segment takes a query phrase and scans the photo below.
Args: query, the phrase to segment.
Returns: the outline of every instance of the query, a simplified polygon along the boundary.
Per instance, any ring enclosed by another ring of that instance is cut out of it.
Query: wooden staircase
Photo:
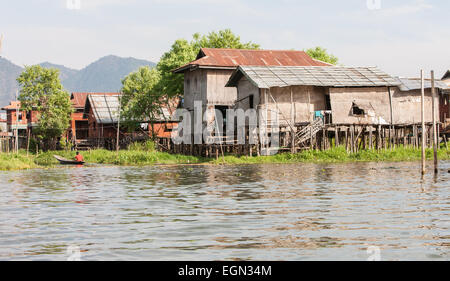
[[[315,138],[316,134],[324,128],[324,120],[321,118],[317,118],[310,124],[298,132],[297,131],[296,138],[296,145],[298,146],[302,145],[307,142],[314,138]]]

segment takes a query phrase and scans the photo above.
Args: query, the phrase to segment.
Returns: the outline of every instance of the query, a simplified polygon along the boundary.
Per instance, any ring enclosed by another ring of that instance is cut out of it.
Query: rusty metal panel
[[[177,69],[173,72],[182,72],[191,67],[229,67],[234,68],[241,65],[262,66],[331,66],[330,64],[313,59],[303,51],[287,50],[252,50],[230,49],[220,49],[202,48],[196,60]]]

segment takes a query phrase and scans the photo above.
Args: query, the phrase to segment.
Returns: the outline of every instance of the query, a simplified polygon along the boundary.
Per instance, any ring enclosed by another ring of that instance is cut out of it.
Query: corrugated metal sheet
[[[74,108],[84,108],[87,98],[88,95],[119,95],[119,93],[95,93],[79,92],[75,92],[71,94],[71,101],[73,105]]]
[[[313,59],[303,51],[287,50],[252,50],[230,49],[220,49],[202,48],[196,60],[181,67],[173,72],[181,72],[191,67],[236,67],[241,65],[264,66],[331,66],[330,64]]]
[[[302,67],[282,66],[240,66],[231,77],[226,86],[231,87],[236,86],[242,75],[246,76],[253,84],[259,88],[268,88],[277,87],[298,86],[302,85],[309,86],[340,87],[365,87],[388,86],[396,86],[401,85],[399,81],[375,67],[338,67],[334,66],[328,67],[306,66]]]
[[[113,124],[118,122],[119,116],[120,104],[118,95],[88,95],[89,102],[96,120],[100,124]]]
[[[397,78],[398,80],[401,84],[399,87],[401,91],[406,91],[417,90],[421,89],[421,79],[419,78],[413,78],[415,79],[409,78]],[[445,89],[449,89],[448,85],[440,80],[436,80],[435,82],[435,86],[436,88]],[[424,84],[426,89],[431,88],[431,80],[425,80],[425,84]]]
[[[443,80],[450,79],[450,70],[447,70],[443,77],[440,79]]]

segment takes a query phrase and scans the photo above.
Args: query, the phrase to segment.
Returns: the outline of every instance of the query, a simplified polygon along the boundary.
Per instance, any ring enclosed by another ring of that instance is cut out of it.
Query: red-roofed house
[[[74,110],[71,117],[71,124],[70,128],[69,137],[71,139],[77,144],[80,140],[85,140],[89,138],[89,123],[88,118],[84,118],[84,111],[88,95],[98,95],[107,96],[120,95],[117,93],[83,93],[75,92],[71,94],[71,100]]]
[[[236,88],[226,88],[225,86],[234,70],[239,66],[331,66],[330,64],[316,60],[307,55],[304,51],[284,50],[249,50],[227,49],[218,49],[202,48],[195,60],[173,71],[175,73],[184,74],[184,109],[193,110],[194,105],[194,101],[203,101],[203,108],[224,110],[235,105],[237,97],[237,92]]]
[[[7,115],[7,130],[10,132],[16,129],[16,127],[19,131],[22,130],[26,130],[27,128],[28,123],[27,116],[27,112],[22,110],[20,110],[21,105],[20,101],[11,101],[9,105],[2,108],[1,109],[1,110],[5,110]],[[17,115],[18,112],[18,117]]]

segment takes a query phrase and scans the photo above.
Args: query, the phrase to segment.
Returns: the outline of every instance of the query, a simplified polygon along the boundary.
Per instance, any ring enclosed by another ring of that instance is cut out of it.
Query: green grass
[[[351,154],[347,153],[344,147],[339,147],[324,151],[304,151],[297,154],[285,153],[272,156],[250,157],[246,156],[244,157],[228,156],[212,161],[213,163],[218,164],[224,163],[227,164],[261,164],[272,163],[276,164],[291,163],[333,163],[356,162],[390,162],[413,161],[417,161],[421,160],[421,150],[417,149],[406,148],[400,147],[393,150],[383,150],[379,151],[373,150],[366,150]],[[450,150],[442,147],[438,152],[438,158],[441,160],[450,160]],[[426,156],[428,160],[433,160],[433,150],[429,148],[426,152]]]
[[[383,150],[379,151],[373,150],[365,150],[349,155],[343,147],[334,148],[326,151],[306,151],[295,154],[285,153],[272,156],[248,157],[227,156],[217,159],[208,159],[199,157],[179,155],[155,151],[154,146],[147,144],[130,146],[129,150],[122,150],[118,152],[105,150],[94,150],[82,152],[86,162],[92,164],[105,164],[125,166],[144,166],[160,164],[225,164],[229,165],[250,164],[261,164],[272,163],[276,164],[291,163],[333,163],[356,162],[383,162],[418,161],[421,159],[421,149],[404,148],[400,147],[393,150]],[[52,155],[58,155],[72,160],[75,156],[75,152],[67,151],[51,151],[39,154],[38,156],[30,154],[28,157],[25,151],[20,151],[19,155],[0,153],[0,170],[18,170],[38,168],[55,167],[60,163]],[[450,150],[443,147],[438,152],[439,159],[444,160],[450,160]],[[428,161],[433,159],[433,151],[429,148],[426,153]]]
[[[39,166],[34,161],[34,157],[32,156],[27,157],[26,154],[22,153],[18,154],[12,154],[0,153],[0,171],[22,170],[29,169],[38,168]]]

